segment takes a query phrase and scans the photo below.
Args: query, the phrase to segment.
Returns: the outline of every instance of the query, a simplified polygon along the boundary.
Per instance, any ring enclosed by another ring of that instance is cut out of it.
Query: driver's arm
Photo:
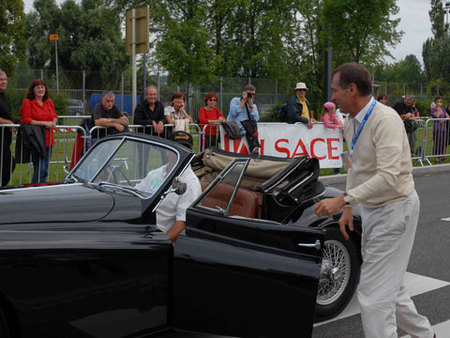
[[[180,234],[185,228],[186,223],[184,222],[186,221],[178,221],[178,219],[175,223],[167,232],[168,237],[170,238],[172,242],[176,241],[176,240]]]

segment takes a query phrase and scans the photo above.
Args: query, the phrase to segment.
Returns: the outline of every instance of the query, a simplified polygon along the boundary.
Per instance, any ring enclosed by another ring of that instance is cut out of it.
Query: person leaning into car
[[[357,295],[360,306],[365,337],[397,337],[397,326],[414,337],[429,338],[433,337],[433,332],[427,318],[418,314],[405,286],[404,278],[414,240],[418,220],[420,203],[414,185],[408,139],[401,118],[393,109],[375,101],[371,95],[372,87],[370,73],[361,65],[354,63],[347,63],[337,68],[333,74],[332,87],[332,98],[349,117],[344,126],[344,135],[348,145],[348,174],[346,192],[338,197],[323,200],[314,206],[316,214],[329,216],[344,208],[339,223],[341,232],[345,238],[349,238],[346,227],[353,231],[353,220],[352,205],[361,204],[362,232],[361,245],[362,261],[360,280]]]
[[[186,224],[186,210],[200,195],[202,191],[200,181],[193,171],[190,164],[179,177],[180,182],[185,183],[187,188],[183,194],[179,195],[175,193],[168,194],[158,207],[156,211],[156,224],[159,230],[164,231],[174,243],[180,234],[184,232]],[[193,139],[191,135],[183,131],[176,131],[171,135],[170,139],[183,145],[192,150],[193,143]],[[170,173],[170,168],[176,160],[175,158],[170,159],[171,155],[173,158],[175,154],[174,152],[168,152],[169,162],[169,166],[166,171]]]

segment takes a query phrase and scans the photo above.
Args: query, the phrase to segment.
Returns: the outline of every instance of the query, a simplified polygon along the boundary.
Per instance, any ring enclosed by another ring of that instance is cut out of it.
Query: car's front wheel
[[[334,226],[326,229],[326,234],[323,257],[316,304],[315,317],[315,322],[326,320],[335,317],[342,311],[352,298],[359,280],[361,259],[358,247],[351,238],[347,241],[342,235],[338,227]]]

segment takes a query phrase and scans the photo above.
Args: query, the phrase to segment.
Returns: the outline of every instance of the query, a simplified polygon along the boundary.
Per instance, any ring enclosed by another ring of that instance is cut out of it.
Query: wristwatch
[[[345,203],[345,205],[350,205],[348,193],[347,195],[347,192],[343,192],[344,199]]]

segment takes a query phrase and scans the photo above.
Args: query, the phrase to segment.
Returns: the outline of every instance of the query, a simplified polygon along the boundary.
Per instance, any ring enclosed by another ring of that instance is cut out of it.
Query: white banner
[[[286,158],[296,157],[305,155],[319,159],[321,168],[335,168],[343,166],[339,155],[343,152],[343,137],[341,129],[330,129],[325,127],[323,123],[317,123],[310,129],[305,125],[301,123],[294,124],[280,123],[258,123],[259,140],[261,144],[261,149],[260,154],[265,155]],[[221,148],[227,151],[248,154],[249,152],[246,138],[230,140],[225,132],[220,126]]]

